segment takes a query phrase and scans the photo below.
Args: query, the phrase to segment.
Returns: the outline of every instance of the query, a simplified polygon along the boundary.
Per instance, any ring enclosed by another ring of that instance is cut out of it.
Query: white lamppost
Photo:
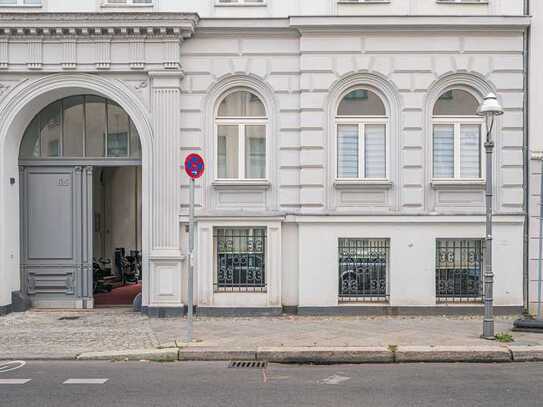
[[[486,156],[486,239],[484,265],[484,312],[483,331],[482,338],[489,339],[495,339],[494,327],[493,304],[493,291],[494,275],[492,267],[492,242],[493,190],[493,176],[492,156],[495,143],[492,139],[492,132],[495,121],[495,117],[503,114],[503,108],[498,102],[495,94],[489,93],[484,99],[477,112],[478,115],[485,117],[486,125],[486,140],[484,144]]]

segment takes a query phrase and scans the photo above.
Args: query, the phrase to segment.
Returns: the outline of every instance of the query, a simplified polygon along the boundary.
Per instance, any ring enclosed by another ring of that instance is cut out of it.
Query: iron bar
[[[388,271],[389,245],[388,239],[364,239],[340,238],[338,242],[339,265],[338,263],[339,283],[338,292],[339,300],[343,302],[351,302],[355,301],[370,302],[387,302],[389,297],[387,275]]]

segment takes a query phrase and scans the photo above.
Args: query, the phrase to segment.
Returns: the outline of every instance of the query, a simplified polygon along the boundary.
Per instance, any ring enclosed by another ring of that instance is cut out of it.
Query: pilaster
[[[154,131],[153,168],[152,215],[152,226],[151,235],[152,247],[150,255],[150,307],[182,307],[181,298],[182,289],[181,266],[183,259],[180,247],[180,230],[178,218],[179,198],[178,190],[179,186],[180,168],[178,153],[180,126],[180,88],[183,72],[179,70],[166,72],[162,71],[148,73],[151,79],[151,99],[152,121]]]

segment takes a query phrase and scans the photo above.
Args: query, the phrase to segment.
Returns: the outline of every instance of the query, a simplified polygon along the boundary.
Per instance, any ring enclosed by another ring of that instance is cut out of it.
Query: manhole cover
[[[58,320],[77,320],[81,318],[78,316],[66,316],[58,318]]]
[[[267,362],[265,361],[231,361],[228,366],[230,368],[253,368],[262,369],[267,367]]]

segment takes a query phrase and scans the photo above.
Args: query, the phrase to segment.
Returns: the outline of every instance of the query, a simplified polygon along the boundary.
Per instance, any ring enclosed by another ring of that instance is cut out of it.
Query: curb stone
[[[395,361],[399,363],[420,362],[463,362],[467,363],[472,362],[512,362],[512,355],[508,348],[499,346],[439,346],[399,346],[395,353]]]
[[[543,346],[517,346],[513,345],[508,347],[511,352],[512,356],[514,362],[543,361]]]
[[[121,361],[139,361],[143,360],[154,361],[178,361],[178,348],[166,348],[164,349],[154,349],[132,350],[97,352],[91,352],[83,353],[77,356],[77,360],[98,360]]]
[[[214,348],[210,347],[186,347],[178,349],[178,360],[183,361],[228,361],[232,360],[251,361],[257,360],[257,352],[256,348],[226,348],[218,347]]]
[[[394,363],[394,353],[384,347],[259,347],[257,350],[257,359],[277,363],[313,363],[322,364],[345,363]]]
[[[316,364],[365,363],[410,363],[439,362],[443,363],[460,362],[466,363],[473,362],[493,363],[502,362],[532,362],[543,361],[543,346],[531,346],[511,345],[506,346],[401,346],[393,349],[382,347],[269,347],[247,348],[199,347],[149,349],[96,352],[86,352],[77,356],[57,355],[31,356],[13,355],[9,358],[0,358],[0,360],[70,360],[89,361],[93,360],[124,361],[228,361],[234,360],[247,361],[259,360],[274,363],[312,363]]]

